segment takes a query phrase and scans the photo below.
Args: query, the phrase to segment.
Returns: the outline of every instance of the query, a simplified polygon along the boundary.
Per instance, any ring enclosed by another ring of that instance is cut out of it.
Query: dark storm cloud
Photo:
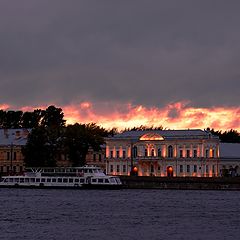
[[[96,0],[70,0],[66,1],[56,0],[28,0],[16,1],[1,0],[0,8],[0,102],[18,105],[31,105],[52,102],[59,104],[66,104],[83,100],[109,102],[129,102],[151,106],[161,106],[170,102],[188,100],[195,106],[239,105],[240,96],[239,92],[240,86],[240,33],[239,29],[240,15],[240,2],[234,0],[227,2],[222,0],[208,1],[186,1],[134,0],[130,1]]]

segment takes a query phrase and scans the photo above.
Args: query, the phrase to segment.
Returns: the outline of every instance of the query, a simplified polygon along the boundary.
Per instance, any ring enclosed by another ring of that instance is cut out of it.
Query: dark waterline
[[[99,191],[91,190],[51,190],[29,189],[0,189],[0,202],[1,210],[0,225],[1,231],[0,240],[21,239],[27,240],[44,239],[66,239],[70,240],[75,239],[160,239],[239,239],[240,233],[240,191],[207,191],[133,190]]]

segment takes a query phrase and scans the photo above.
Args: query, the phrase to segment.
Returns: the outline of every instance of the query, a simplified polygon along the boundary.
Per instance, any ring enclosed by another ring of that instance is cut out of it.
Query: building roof
[[[135,139],[135,140],[139,139],[143,136],[147,134],[151,134],[161,136],[165,139],[197,139],[195,138],[206,139],[211,138],[218,139],[218,137],[217,136],[213,136],[210,132],[201,130],[199,129],[192,129],[188,130],[157,130],[137,131],[127,131],[116,135],[111,139],[125,139],[123,138],[131,139]]]
[[[30,131],[30,129],[0,129],[0,144],[1,146],[8,145],[25,145],[27,141],[27,137]]]
[[[220,151],[220,157],[223,158],[240,158],[240,144],[238,143],[220,143],[219,149]]]

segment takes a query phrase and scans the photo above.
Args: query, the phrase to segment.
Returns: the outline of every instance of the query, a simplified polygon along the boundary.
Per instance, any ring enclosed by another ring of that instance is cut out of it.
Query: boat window
[[[69,183],[73,183],[73,179],[71,177],[69,180]]]
[[[45,182],[45,178],[43,178],[42,177],[41,182]]]
[[[65,177],[63,180],[64,183],[67,183],[68,181],[67,177],[66,179]]]
[[[89,173],[92,173],[94,171],[91,169],[89,169]]]
[[[98,179],[98,183],[103,183],[103,179]]]
[[[117,183],[121,184],[121,182],[119,178],[117,178],[115,179]]]
[[[47,178],[47,181],[48,183],[51,182],[51,178]]]
[[[63,182],[62,181],[62,178],[58,178],[57,181],[59,183]]]
[[[20,183],[23,183],[24,182],[24,178],[20,178]]]
[[[80,181],[80,183],[84,183],[84,178],[81,178]]]
[[[40,182],[40,178],[36,178],[36,182]]]
[[[92,179],[92,182],[95,183],[97,182],[97,179]]]
[[[14,181],[14,182],[18,183],[19,182],[19,178],[15,178]]]
[[[56,178],[52,178],[52,182],[56,182]]]
[[[105,183],[109,183],[109,179],[105,179],[104,181]]]
[[[13,182],[13,179],[11,178],[9,178],[9,182]]]
[[[4,182],[9,182],[9,179],[7,178],[5,178]]]
[[[25,182],[29,183],[27,182],[29,182],[29,178],[25,178]]]
[[[30,180],[31,182],[35,182],[35,178],[31,178]]]
[[[110,178],[110,182],[112,183],[116,183],[115,178]]]
[[[88,173],[88,169],[84,169],[84,173]]]
[[[75,178],[75,183],[79,182],[79,179],[77,178]]]

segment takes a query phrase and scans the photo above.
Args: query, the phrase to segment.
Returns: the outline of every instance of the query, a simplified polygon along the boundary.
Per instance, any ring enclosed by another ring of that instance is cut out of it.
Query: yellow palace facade
[[[139,176],[180,176],[210,177],[219,176],[219,138],[211,134],[210,132],[196,129],[198,130],[174,130],[132,131],[127,131],[106,139],[106,170],[108,174],[119,175],[130,175],[131,172]]]

